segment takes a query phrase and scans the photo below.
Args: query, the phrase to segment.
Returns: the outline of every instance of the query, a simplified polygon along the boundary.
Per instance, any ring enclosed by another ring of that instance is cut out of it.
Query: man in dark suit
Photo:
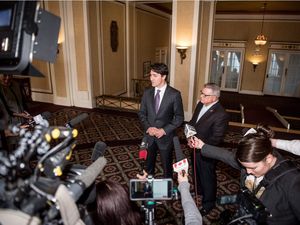
[[[184,119],[184,114],[181,93],[167,84],[168,68],[164,63],[156,63],[151,65],[150,80],[153,88],[146,89],[143,95],[140,108],[139,114],[138,114],[147,136],[148,147],[148,151],[146,163],[146,167],[148,174],[154,175],[157,150],[160,150],[160,156],[164,172],[164,177],[168,178],[172,178],[172,160],[173,138],[175,134],[175,130],[181,125]]]
[[[228,126],[229,116],[219,102],[220,93],[220,89],[215,83],[205,84],[200,96],[200,100],[189,123],[191,125],[195,127],[197,133],[196,137],[211,145],[218,146],[222,142]],[[201,150],[195,150],[195,165],[193,165],[194,172],[196,179],[196,184],[197,192],[203,196],[201,214],[204,215],[208,213],[214,208],[216,199],[216,187],[217,183],[215,170],[216,162],[214,159],[207,158],[201,155]],[[194,163],[194,154],[192,154],[193,161]],[[188,143],[191,148],[190,139]]]

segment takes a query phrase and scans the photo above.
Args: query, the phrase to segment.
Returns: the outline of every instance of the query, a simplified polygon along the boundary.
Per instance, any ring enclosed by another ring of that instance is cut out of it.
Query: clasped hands
[[[149,127],[146,132],[147,133],[151,136],[154,136],[159,139],[160,138],[164,135],[166,135],[165,131],[163,130],[165,129],[153,127]]]

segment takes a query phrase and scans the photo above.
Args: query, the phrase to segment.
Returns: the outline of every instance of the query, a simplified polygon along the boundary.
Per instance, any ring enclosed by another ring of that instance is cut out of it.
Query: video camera
[[[87,168],[81,170],[79,174],[71,179],[64,179],[63,175],[64,169],[70,159],[75,146],[78,133],[77,129],[62,127],[50,127],[47,120],[43,120],[31,130],[24,128],[20,128],[19,132],[20,140],[17,149],[11,152],[0,151],[0,223],[4,225],[9,224],[38,224],[57,225],[62,224],[66,225],[83,224],[81,215],[87,216],[84,206],[80,205],[78,201],[87,188],[91,186],[107,162],[104,157],[100,157]],[[31,164],[37,160],[34,167]],[[54,145],[51,143],[54,139]],[[30,222],[35,221],[35,223]]]
[[[237,204],[238,208],[237,208],[236,212],[232,213],[226,210],[220,214],[220,225],[226,224],[243,225],[247,224],[249,225],[266,224],[267,219],[270,214],[265,207],[261,202],[251,191],[246,188],[242,188],[236,195],[228,195],[222,196],[218,199],[218,203],[222,205],[227,204]]]
[[[54,62],[57,54],[57,43],[60,25],[60,18],[42,9],[37,1],[1,1],[0,6],[0,73],[10,74],[43,76],[40,72],[31,65],[32,59],[37,59],[52,62]]]

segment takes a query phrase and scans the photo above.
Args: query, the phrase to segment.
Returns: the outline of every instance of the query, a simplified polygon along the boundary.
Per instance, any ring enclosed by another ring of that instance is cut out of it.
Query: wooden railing
[[[134,93],[134,97],[142,97],[143,93],[146,88],[151,86],[151,83],[149,79],[133,79],[131,80]]]
[[[140,98],[123,97],[117,96],[106,95],[96,96],[96,103],[97,107],[107,107],[121,110],[138,111],[140,107]]]

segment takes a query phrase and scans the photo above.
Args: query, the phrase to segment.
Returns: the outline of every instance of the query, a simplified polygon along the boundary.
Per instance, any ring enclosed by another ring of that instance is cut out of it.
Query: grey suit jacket
[[[149,136],[147,141],[149,145],[154,141],[156,141],[159,147],[170,145],[174,136],[176,128],[180,127],[184,119],[184,114],[181,93],[177,90],[168,85],[161,102],[159,110],[157,114],[155,113],[154,98],[154,92],[155,88],[146,89],[144,93],[142,98],[140,110],[138,114],[145,131],[150,127],[163,128],[166,133],[163,137],[159,139]]]

